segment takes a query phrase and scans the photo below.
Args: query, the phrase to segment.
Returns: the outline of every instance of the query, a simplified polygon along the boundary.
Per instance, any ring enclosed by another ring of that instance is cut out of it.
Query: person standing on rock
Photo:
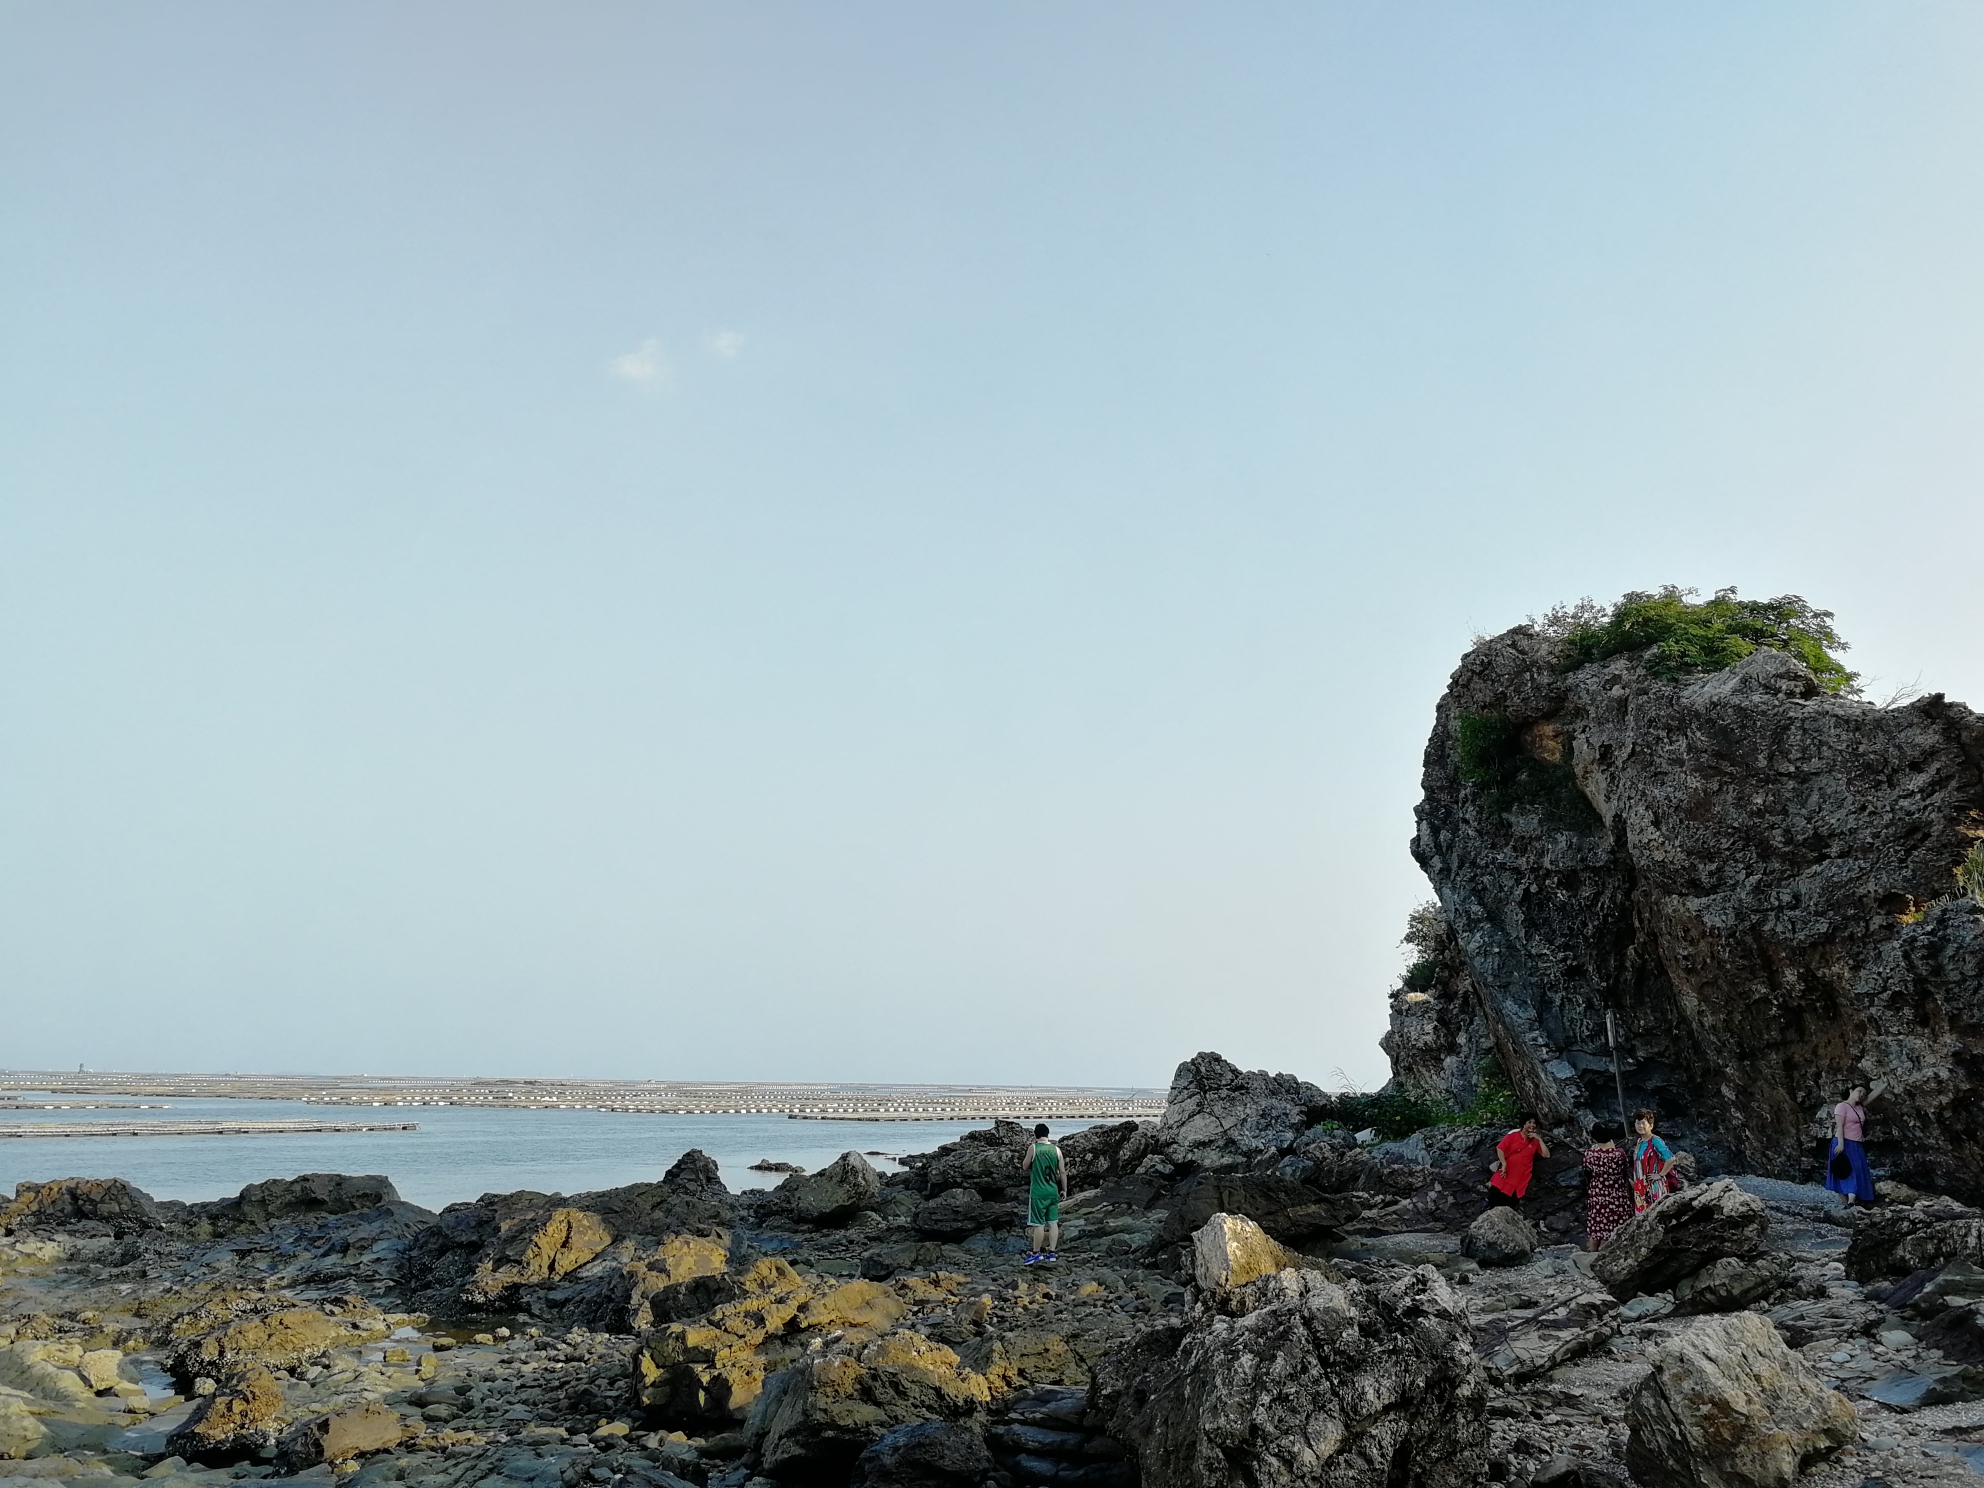
[[[1499,1205],[1519,1209],[1529,1186],[1536,1157],[1548,1158],[1551,1154],[1539,1133],[1538,1121],[1534,1115],[1525,1115],[1521,1127],[1510,1132],[1498,1143],[1495,1156],[1491,1162],[1491,1206]]]
[[[1656,1112],[1644,1107],[1634,1113],[1633,1120],[1637,1135],[1631,1166],[1634,1213],[1643,1213],[1667,1195],[1673,1187],[1670,1175],[1674,1160],[1672,1152],[1661,1138],[1655,1134]]]
[[[1029,1179],[1028,1229],[1030,1248],[1022,1264],[1058,1261],[1059,1205],[1066,1192],[1066,1169],[1059,1146],[1049,1139],[1049,1128],[1044,1122],[1034,1127],[1034,1140],[1023,1159]]]
[[[1625,1132],[1617,1122],[1597,1122],[1592,1130],[1593,1145],[1583,1152],[1582,1163],[1586,1177],[1587,1246],[1590,1251],[1597,1251],[1617,1228],[1633,1215],[1634,1210],[1632,1189],[1628,1177],[1630,1163],[1627,1152],[1619,1146]]]
[[[1847,1206],[1873,1204],[1876,1198],[1873,1176],[1866,1160],[1864,1145],[1867,1104],[1886,1087],[1878,1080],[1872,1088],[1856,1084],[1833,1110],[1833,1127],[1825,1185],[1827,1189],[1844,1195]]]

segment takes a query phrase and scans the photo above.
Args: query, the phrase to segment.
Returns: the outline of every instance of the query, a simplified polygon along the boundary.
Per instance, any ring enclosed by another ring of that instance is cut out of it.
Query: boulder
[[[1243,1315],[1196,1314],[1184,1322],[1160,1324],[1097,1363],[1091,1397],[1094,1415],[1134,1455],[1145,1488],[1231,1488],[1259,1484],[1327,1484],[1334,1488],[1456,1488],[1476,1482],[1487,1444],[1485,1376],[1471,1349],[1463,1312],[1448,1285],[1429,1269],[1394,1272],[1381,1281],[1337,1283],[1316,1272],[1280,1272],[1242,1289]]]
[[[1476,1349],[1489,1373],[1502,1383],[1515,1383],[1534,1378],[1603,1346],[1618,1334],[1621,1322],[1619,1301],[1603,1290],[1580,1291],[1526,1312],[1494,1314],[1477,1331]]]
[[[250,1368],[198,1404],[190,1417],[166,1439],[167,1450],[191,1461],[219,1464],[233,1461],[273,1446],[277,1439],[284,1402],[281,1388],[266,1368]]]
[[[1293,1267],[1320,1267],[1320,1263],[1295,1254],[1268,1236],[1259,1225],[1245,1216],[1214,1214],[1193,1236],[1192,1262],[1194,1278],[1200,1288],[1211,1293],[1231,1292],[1260,1278]]]
[[[1844,1262],[1849,1277],[1862,1282],[1936,1268],[1955,1259],[1984,1263],[1984,1216],[1958,1205],[1946,1203],[1880,1210],[1859,1214]]]
[[[1162,1201],[1167,1212],[1159,1237],[1159,1244],[1179,1243],[1197,1232],[1216,1213],[1245,1215],[1276,1239],[1292,1244],[1331,1236],[1363,1213],[1367,1201],[1354,1194],[1326,1194],[1272,1173],[1204,1173],[1187,1178]]]
[[[761,1396],[747,1428],[758,1443],[761,1469],[780,1480],[824,1482],[847,1472],[862,1453],[893,1427],[926,1420],[968,1421],[981,1417],[991,1395],[985,1378],[963,1367],[955,1351],[913,1332],[897,1332],[871,1341],[857,1351],[815,1355],[777,1374]]]
[[[1725,1257],[1676,1282],[1671,1290],[1678,1311],[1685,1313],[1733,1311],[1765,1297],[1784,1285],[1794,1268],[1794,1258],[1781,1252],[1768,1252],[1747,1258]]]
[[[12,1396],[0,1397],[0,1459],[16,1460],[27,1458],[42,1442],[46,1434],[46,1429],[23,1400]]]
[[[1487,1267],[1511,1266],[1528,1262],[1538,1247],[1538,1236],[1533,1226],[1515,1209],[1503,1206],[1490,1208],[1470,1223],[1462,1238],[1461,1253]]]
[[[1058,1139],[1068,1174],[1069,1192],[1076,1193],[1095,1188],[1134,1168],[1135,1162],[1145,1155],[1155,1131],[1155,1122],[1124,1121],[1090,1126]]]
[[[38,1183],[25,1181],[16,1184],[15,1199],[0,1210],[0,1233],[93,1226],[120,1237],[163,1228],[163,1222],[151,1196],[122,1179],[67,1178]]]
[[[1167,1105],[1154,1136],[1155,1146],[1169,1162],[1208,1171],[1228,1171],[1246,1168],[1260,1157],[1289,1148],[1330,1109],[1329,1099],[1319,1088],[1292,1075],[1242,1071],[1217,1053],[1203,1052],[1179,1065],[1170,1088]]]
[[[1653,1353],[1650,1372],[1630,1397],[1626,1411],[1629,1435],[1625,1461],[1642,1488],[1789,1488],[1802,1468],[1859,1438],[1858,1422],[1846,1398],[1824,1387],[1803,1359],[1786,1347],[1767,1318],[1750,1312],[1700,1321]]]
[[[893,1428],[865,1449],[856,1460],[849,1488],[988,1488],[994,1481],[995,1466],[981,1434],[950,1421],[930,1420]]]
[[[0,1386],[22,1392],[44,1402],[69,1407],[92,1403],[95,1391],[76,1371],[82,1352],[77,1345],[46,1341],[26,1341],[0,1347]]]
[[[785,1215],[798,1223],[822,1227],[842,1226],[859,1213],[879,1207],[881,1200],[880,1177],[859,1152],[848,1151],[818,1173],[789,1176],[774,1189],[767,1204],[767,1210]]]
[[[918,1234],[941,1240],[962,1239],[983,1230],[1016,1225],[1023,1216],[1016,1202],[984,1199],[975,1189],[961,1186],[947,1189],[917,1206],[910,1223]]]
[[[498,1236],[463,1289],[463,1299],[493,1307],[511,1299],[520,1288],[562,1279],[601,1253],[613,1242],[614,1234],[607,1222],[596,1214],[572,1207],[560,1207],[542,1215],[534,1213],[516,1216],[500,1223]]]
[[[1026,1156],[1033,1138],[1030,1129],[1012,1121],[998,1120],[987,1128],[967,1132],[955,1142],[942,1145],[929,1154],[905,1158],[905,1176],[919,1192],[934,1196],[952,1188],[967,1187],[987,1199],[1007,1199],[1019,1195],[1027,1186]]]
[[[908,1312],[908,1305],[890,1288],[870,1280],[853,1280],[813,1298],[801,1307],[797,1319],[799,1328],[827,1331],[840,1330],[886,1331]]]
[[[387,1450],[399,1443],[406,1433],[406,1425],[398,1413],[381,1401],[367,1401],[301,1422],[283,1437],[277,1445],[277,1460],[288,1472],[297,1472],[324,1463],[341,1463],[366,1454]]]
[[[82,1352],[76,1368],[83,1380],[93,1391],[102,1392],[114,1388],[121,1380],[122,1353],[113,1347]]]
[[[1769,1214],[1764,1202],[1726,1179],[1668,1197],[1617,1228],[1596,1254],[1591,1274],[1622,1300],[1638,1294],[1668,1290],[1682,1278],[1726,1257],[1747,1258],[1760,1251],[1769,1226]]]
[[[188,1205],[188,1216],[207,1224],[217,1233],[232,1233],[262,1228],[281,1220],[319,1215],[353,1213],[403,1201],[388,1178],[382,1175],[311,1173],[287,1179],[271,1179],[247,1185],[232,1198]]]

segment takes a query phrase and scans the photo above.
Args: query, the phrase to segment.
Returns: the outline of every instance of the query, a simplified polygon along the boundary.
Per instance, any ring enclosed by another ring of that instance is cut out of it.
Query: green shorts
[[[1057,1191],[1045,1195],[1031,1194],[1027,1222],[1029,1227],[1041,1226],[1052,1223],[1058,1223],[1060,1195]]]

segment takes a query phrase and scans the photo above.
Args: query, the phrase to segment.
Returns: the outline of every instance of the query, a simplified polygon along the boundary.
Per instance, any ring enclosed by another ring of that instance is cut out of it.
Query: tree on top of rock
[[[1850,696],[1857,694],[1857,676],[1834,655],[1849,648],[1833,626],[1834,615],[1791,593],[1764,600],[1742,600],[1734,586],[1719,590],[1708,601],[1692,601],[1697,591],[1669,584],[1656,591],[1627,592],[1608,612],[1588,599],[1573,606],[1559,606],[1530,622],[1540,633],[1563,642],[1565,671],[1627,653],[1640,653],[1652,675],[1674,680],[1720,671],[1763,647],[1784,652],[1807,666],[1827,691]]]

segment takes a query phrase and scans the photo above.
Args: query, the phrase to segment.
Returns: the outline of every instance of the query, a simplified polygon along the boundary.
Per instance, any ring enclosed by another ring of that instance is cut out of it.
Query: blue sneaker
[[[1038,1263],[1045,1258],[1042,1253],[1034,1252],[1029,1252],[1023,1256],[1022,1264],[1030,1266]]]
[[[1058,1262],[1058,1253],[1054,1252],[1047,1252],[1042,1254],[1038,1257],[1041,1261],[1050,1262]]]

